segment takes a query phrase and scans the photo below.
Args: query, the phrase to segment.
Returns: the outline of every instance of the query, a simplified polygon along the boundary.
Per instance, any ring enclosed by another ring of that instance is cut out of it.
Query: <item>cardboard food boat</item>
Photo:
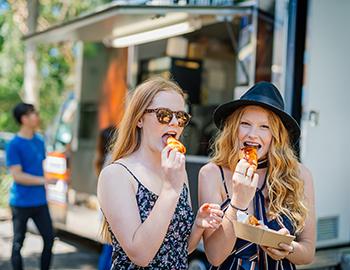
[[[260,226],[257,226],[242,222],[242,221],[233,220],[234,230],[235,228],[235,233],[237,237],[254,243],[263,246],[271,247],[280,249],[279,243],[283,243],[290,244],[296,237],[292,235],[285,235],[281,234],[276,231]]]

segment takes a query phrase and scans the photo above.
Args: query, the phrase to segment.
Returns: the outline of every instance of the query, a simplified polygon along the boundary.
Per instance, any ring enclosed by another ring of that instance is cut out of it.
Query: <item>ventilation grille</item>
[[[336,217],[332,217],[320,218],[318,219],[317,228],[317,241],[331,240],[334,239],[338,238],[339,224],[339,216],[334,216]]]

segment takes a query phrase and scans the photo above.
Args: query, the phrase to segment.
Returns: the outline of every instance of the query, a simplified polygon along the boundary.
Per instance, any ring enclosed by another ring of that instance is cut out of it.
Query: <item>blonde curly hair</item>
[[[269,205],[268,203],[267,214],[272,218],[281,219],[283,214],[291,220],[297,235],[303,230],[307,214],[307,209],[304,198],[304,183],[300,176],[299,163],[290,142],[289,134],[279,117],[270,110],[264,109],[268,114],[269,127],[272,134],[272,140],[268,154],[269,165],[268,169],[267,186]],[[237,135],[241,119],[246,107],[242,106],[233,112],[226,120],[222,130],[218,133],[212,146],[212,154],[211,161],[217,165],[229,168],[230,171],[234,171],[239,159],[239,155],[240,147]]]

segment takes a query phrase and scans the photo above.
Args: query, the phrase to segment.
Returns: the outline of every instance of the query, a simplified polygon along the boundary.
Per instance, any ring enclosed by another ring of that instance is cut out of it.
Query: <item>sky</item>
[[[7,1],[5,0],[0,0],[0,15],[1,15],[9,9],[9,5]]]

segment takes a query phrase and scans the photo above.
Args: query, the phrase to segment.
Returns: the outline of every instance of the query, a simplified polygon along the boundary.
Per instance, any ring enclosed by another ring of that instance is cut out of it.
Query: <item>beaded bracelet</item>
[[[248,209],[248,207],[244,209],[239,208],[235,206],[231,203],[231,202],[230,200],[229,205],[236,210],[243,212],[246,212]]]

